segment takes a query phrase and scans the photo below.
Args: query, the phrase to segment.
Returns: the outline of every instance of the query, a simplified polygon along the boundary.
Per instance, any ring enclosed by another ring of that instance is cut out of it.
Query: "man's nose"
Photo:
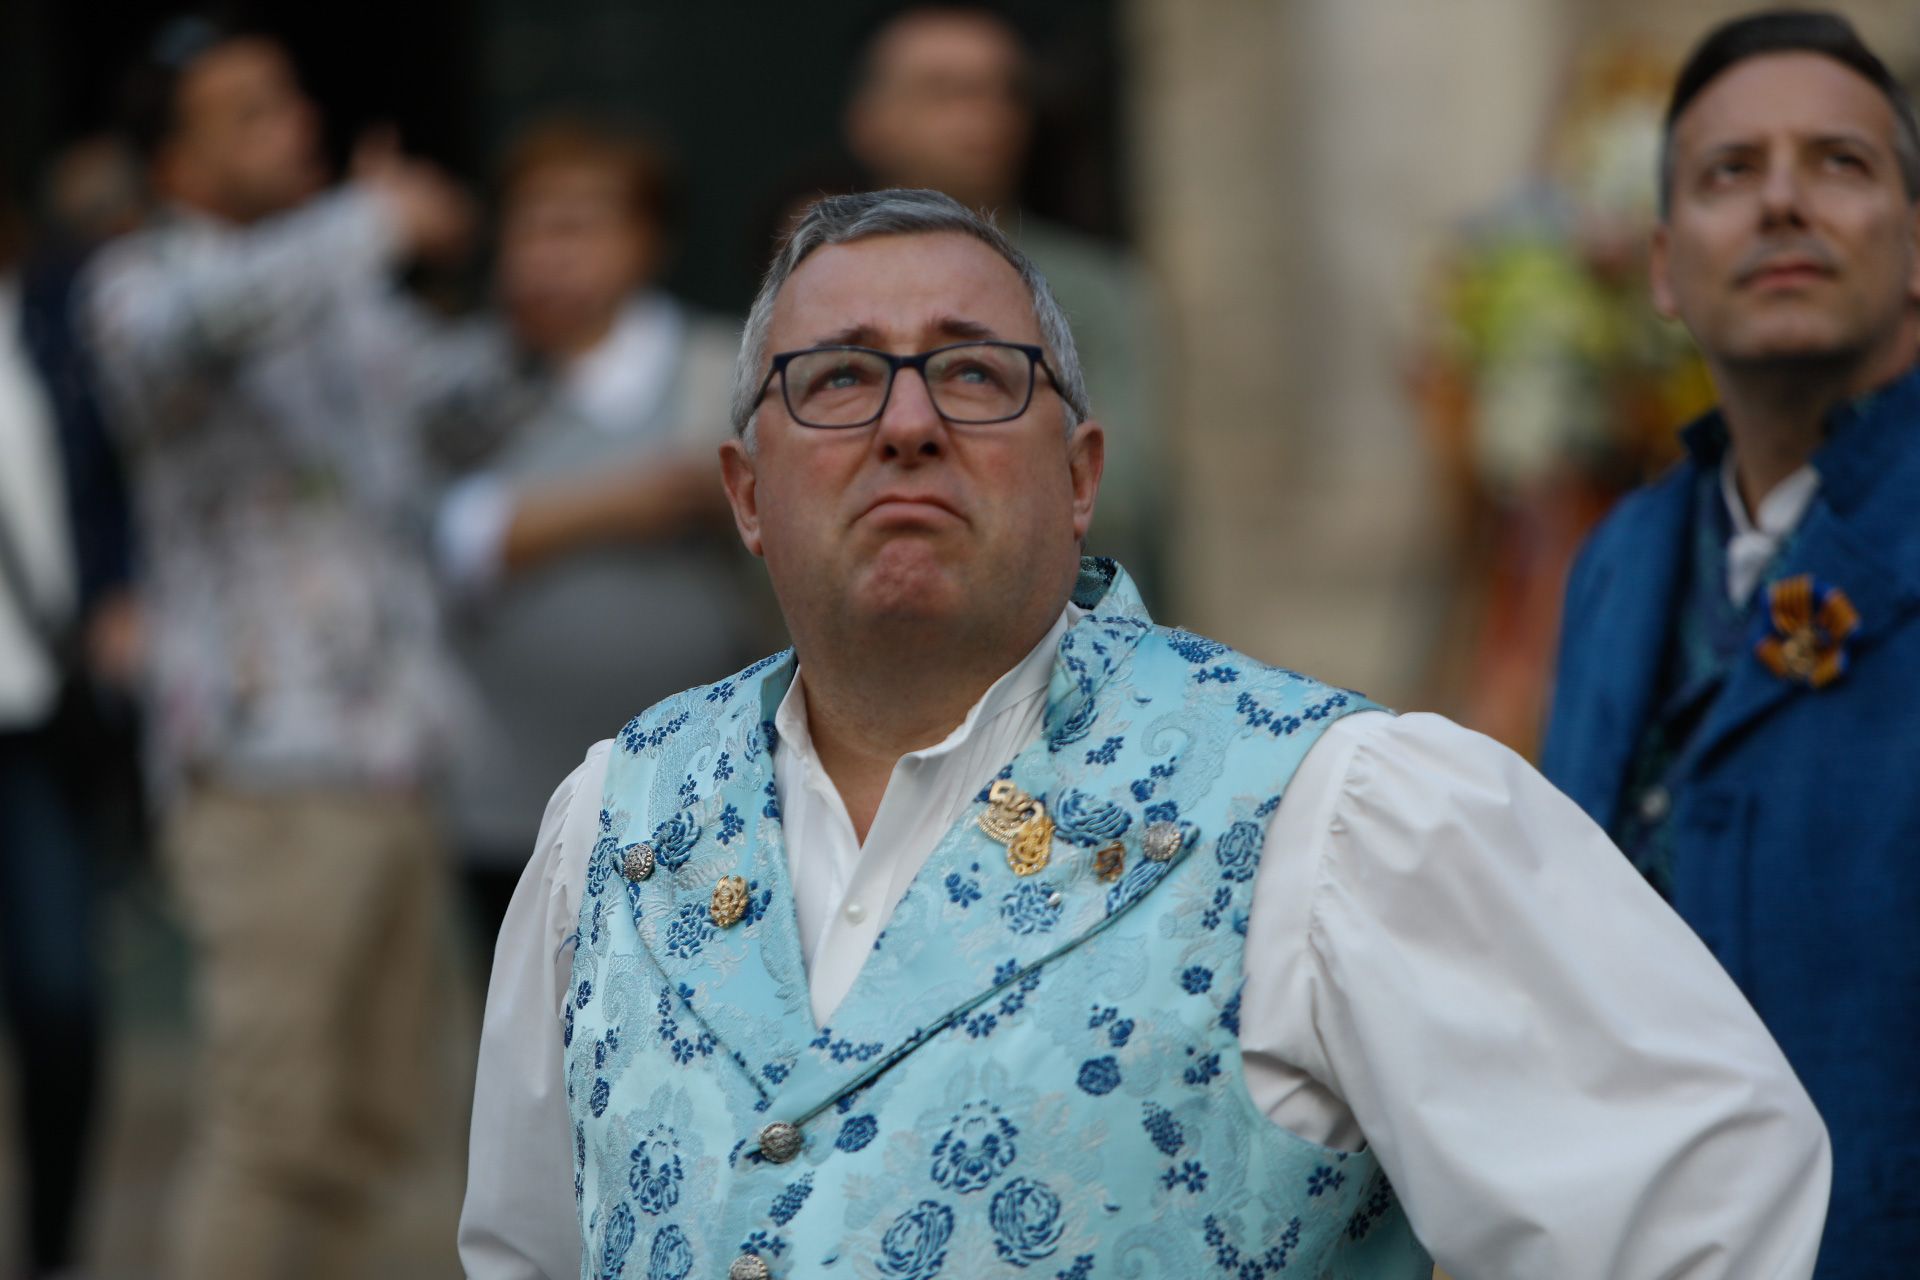
[[[1806,182],[1800,166],[1789,158],[1780,157],[1769,163],[1760,187],[1762,220],[1768,225],[1805,225]]]
[[[884,409],[875,426],[875,446],[884,458],[903,461],[912,459],[936,457],[942,452],[946,423],[934,406],[928,386],[920,370],[903,368],[897,371]]]

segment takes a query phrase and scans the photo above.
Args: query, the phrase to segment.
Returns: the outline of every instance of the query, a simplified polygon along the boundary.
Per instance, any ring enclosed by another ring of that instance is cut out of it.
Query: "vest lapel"
[[[716,686],[714,697],[729,703],[716,744],[695,754],[683,772],[657,768],[650,783],[650,810],[673,815],[650,833],[630,832],[628,839],[650,840],[658,865],[650,879],[627,885],[627,897],[640,941],[667,978],[658,1010],[641,1011],[651,1021],[655,1016],[676,1057],[684,1061],[718,1052],[734,1063],[763,1097],[770,1094],[815,1034],[773,778],[774,713],[796,670],[791,653],[772,663],[759,680],[741,679],[736,687]],[[739,876],[747,885],[747,904],[736,923],[717,924],[713,912],[716,885],[726,876]]]
[[[1565,651],[1577,645],[1586,656],[1586,680],[1578,687],[1564,683],[1559,697],[1579,700],[1568,707],[1565,731],[1556,726],[1556,739],[1578,738],[1572,751],[1587,763],[1574,775],[1550,764],[1556,780],[1603,826],[1609,826],[1643,728],[1652,716],[1683,566],[1688,552],[1694,488],[1691,467],[1684,474],[1670,478],[1624,548],[1595,568],[1601,576],[1582,618],[1567,623],[1587,627],[1587,634],[1566,641]]]

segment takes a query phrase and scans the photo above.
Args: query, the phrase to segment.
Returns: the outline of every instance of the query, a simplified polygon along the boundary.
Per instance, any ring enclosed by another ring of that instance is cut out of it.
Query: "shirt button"
[[[728,1280],[770,1280],[770,1270],[767,1264],[760,1256],[752,1254],[743,1254],[735,1259],[729,1268]]]
[[[1672,805],[1670,792],[1664,786],[1654,786],[1643,793],[1638,804],[1639,815],[1646,823],[1658,823],[1664,820],[1670,812]]]
[[[857,901],[850,901],[845,905],[843,913],[845,917],[850,923],[859,924],[866,918],[866,911],[863,905]]]
[[[803,1144],[803,1136],[795,1125],[784,1122],[775,1122],[767,1125],[759,1133],[757,1139],[759,1151],[762,1157],[770,1163],[781,1164],[789,1162],[798,1155]]]

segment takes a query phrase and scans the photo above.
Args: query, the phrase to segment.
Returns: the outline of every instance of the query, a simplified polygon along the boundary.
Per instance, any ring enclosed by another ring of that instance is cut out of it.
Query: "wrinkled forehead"
[[[1819,53],[1792,51],[1757,55],[1730,67],[1702,89],[1675,122],[1674,143],[1683,152],[1695,153],[1721,146],[1782,136],[1797,137],[1854,136],[1892,150],[1896,129],[1894,110],[1874,84],[1843,63]]]
[[[801,262],[782,287],[772,311],[768,350],[777,352],[821,345],[850,344],[908,353],[955,341],[984,338],[1037,344],[1042,341],[1030,293],[1011,263],[983,242],[960,232],[878,235],[818,249]]]

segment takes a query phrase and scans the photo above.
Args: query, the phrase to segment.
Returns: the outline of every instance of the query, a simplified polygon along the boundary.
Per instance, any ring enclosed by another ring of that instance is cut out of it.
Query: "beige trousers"
[[[180,1280],[348,1279],[358,1273],[377,1195],[412,1152],[425,1105],[427,1050],[435,1019],[434,991],[443,869],[425,804],[415,797],[347,790],[253,793],[202,787],[182,807],[169,832],[167,850],[174,886],[195,949],[197,1013],[203,1054],[195,1129],[171,1226],[169,1272]]]

